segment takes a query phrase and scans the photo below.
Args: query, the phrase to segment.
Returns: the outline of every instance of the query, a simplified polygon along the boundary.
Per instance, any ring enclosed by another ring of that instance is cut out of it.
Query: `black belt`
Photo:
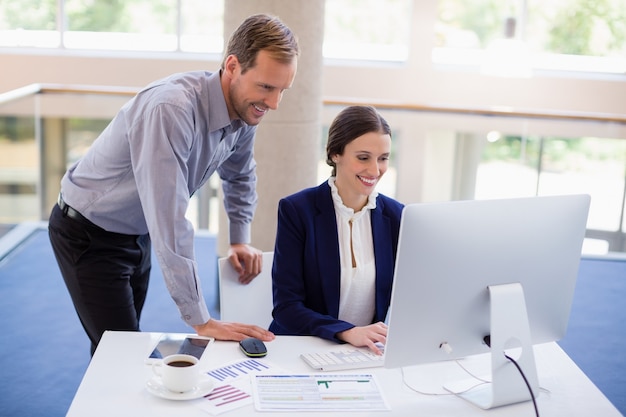
[[[87,218],[86,219],[83,215],[73,208],[65,203],[60,194],[59,195],[58,200],[57,202],[64,215],[75,220],[91,223],[90,222]]]

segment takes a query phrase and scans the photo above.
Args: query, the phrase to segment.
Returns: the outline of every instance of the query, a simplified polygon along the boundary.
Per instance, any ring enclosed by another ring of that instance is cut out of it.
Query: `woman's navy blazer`
[[[273,313],[274,319],[269,328],[274,334],[301,335],[313,335],[337,341],[336,334],[354,327],[351,323],[338,320],[340,292],[340,258],[336,217],[329,184],[325,182],[318,186],[306,189],[280,200],[278,208],[278,230],[276,238],[272,271],[274,308]],[[371,211],[371,221],[376,271],[375,316],[370,319],[372,323],[385,320],[390,301],[402,210],[404,205],[379,193],[376,202],[376,208]]]

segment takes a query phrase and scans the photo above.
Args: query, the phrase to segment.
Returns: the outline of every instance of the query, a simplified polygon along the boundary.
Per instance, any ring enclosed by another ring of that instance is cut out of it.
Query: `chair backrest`
[[[220,319],[224,321],[254,324],[267,329],[272,321],[273,298],[271,272],[273,261],[273,252],[263,252],[263,271],[247,285],[239,283],[238,276],[226,257],[218,259],[220,302]]]

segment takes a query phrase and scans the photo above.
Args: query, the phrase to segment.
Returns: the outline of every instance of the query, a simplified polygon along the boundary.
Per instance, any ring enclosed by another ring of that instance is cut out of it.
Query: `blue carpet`
[[[60,417],[65,415],[89,362],[89,344],[75,313],[54,259],[45,229],[36,231],[19,246],[0,261],[0,293],[2,297],[0,308],[0,331],[3,339],[0,348],[1,366],[4,376],[0,381],[0,417]],[[626,415],[626,363],[623,352],[626,347],[626,333],[623,329],[626,313],[623,303],[626,298],[626,262],[588,259],[582,260],[568,332],[560,345],[622,413]],[[178,311],[165,288],[159,267],[155,262],[148,295],[141,322],[142,331],[187,332],[192,331],[180,320]],[[203,290],[212,316],[219,317],[217,282],[216,241],[212,235],[196,237],[196,252],[203,282]]]
[[[626,355],[626,330],[623,325],[626,321],[626,265],[626,261],[590,259],[581,260],[571,315],[566,336],[558,343],[585,373],[618,409],[622,414],[626,414]]]
[[[0,320],[0,330],[2,337],[0,348],[0,366],[4,375],[0,380],[0,417],[58,417],[65,416],[90,360],[89,343],[75,312],[52,253],[46,230],[38,230],[0,262],[0,293],[2,297]],[[142,330],[164,332],[194,332],[179,317],[179,312],[166,289],[158,263],[153,263],[150,286],[141,321]],[[199,269],[203,275],[203,290],[212,315],[218,318],[217,303],[218,296],[216,275],[217,267],[215,238],[211,236],[196,237],[196,251]]]

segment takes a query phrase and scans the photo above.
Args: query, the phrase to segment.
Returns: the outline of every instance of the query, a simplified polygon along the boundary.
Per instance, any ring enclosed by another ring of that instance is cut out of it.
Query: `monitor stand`
[[[532,399],[527,386],[515,365],[506,358],[505,354],[515,359],[523,371],[535,396],[538,392],[538,380],[523,289],[520,283],[488,286],[490,296],[491,332],[490,338],[491,354],[491,383],[477,385],[476,379],[455,382],[444,385],[445,389],[484,409],[489,409],[510,404],[527,401]]]

